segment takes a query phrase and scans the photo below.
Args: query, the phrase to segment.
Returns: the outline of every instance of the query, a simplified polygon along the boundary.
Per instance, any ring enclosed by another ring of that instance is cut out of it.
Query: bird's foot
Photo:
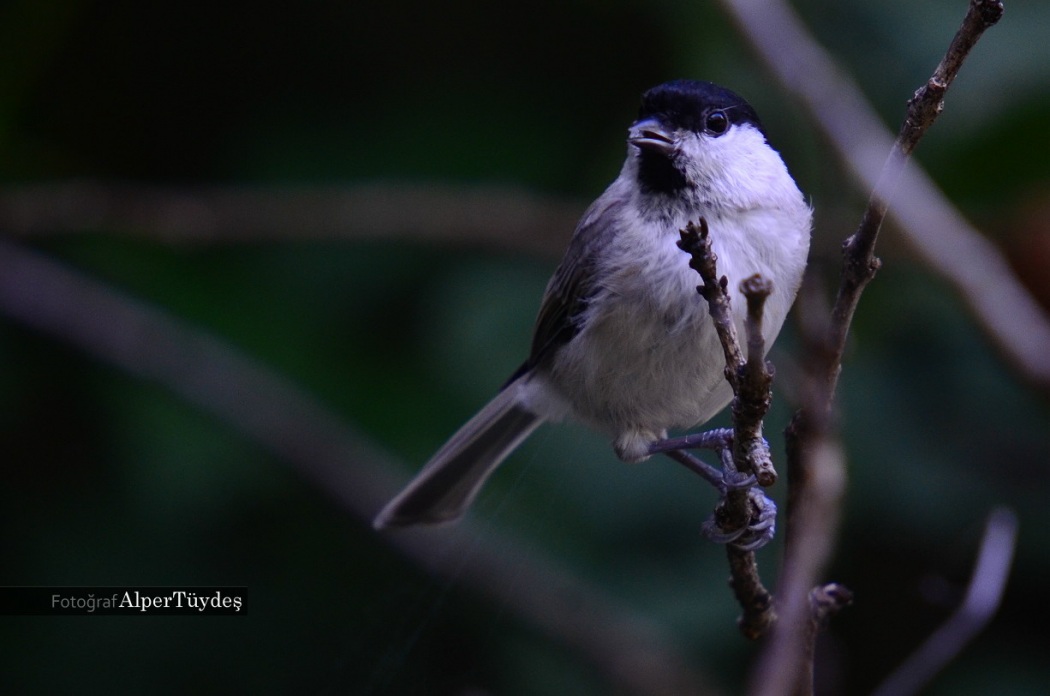
[[[725,521],[718,518],[725,517],[726,501],[723,497],[711,518],[703,523],[701,531],[704,536],[715,543],[729,544],[742,551],[754,551],[766,545],[774,538],[775,532],[776,504],[759,488],[752,487],[747,493],[751,517],[745,525],[726,531],[724,526]]]
[[[754,474],[738,471],[733,460],[733,431],[729,429],[717,429],[673,438],[663,438],[649,445],[648,454],[662,453],[699,475],[719,491],[720,499],[714,515],[703,524],[702,531],[705,537],[717,543],[730,544],[741,550],[750,551],[760,548],[772,540],[775,530],[776,504],[756,486],[758,479]],[[730,498],[735,497],[739,506],[741,493],[745,495],[750,514],[747,523],[725,531],[731,523],[729,510]],[[687,450],[710,449],[717,452],[721,460],[721,469],[707,463]],[[762,444],[768,449],[768,444],[762,439]]]

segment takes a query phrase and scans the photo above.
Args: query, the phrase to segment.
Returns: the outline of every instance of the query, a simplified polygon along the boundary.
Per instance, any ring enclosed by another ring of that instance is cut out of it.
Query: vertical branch
[[[840,445],[829,437],[808,433],[790,446],[802,449],[789,456],[789,472],[796,472],[802,462],[805,484],[789,476],[792,488],[789,533],[786,540],[784,561],[776,596],[779,620],[773,629],[771,638],[754,669],[749,693],[768,696],[812,693],[804,688],[811,680],[813,646],[818,631],[825,622],[815,620],[815,606],[810,597],[827,560],[831,555],[838,526],[841,497],[845,488],[845,459]],[[833,595],[843,600],[840,608],[848,602],[848,591],[844,590]]]
[[[711,248],[707,222],[701,218],[696,226],[691,221],[682,232],[679,247],[690,254],[690,267],[697,271],[704,283],[697,290],[706,301],[723,350],[726,363],[725,375],[734,393],[732,461],[737,471],[743,474],[754,474],[761,486],[773,485],[777,476],[762,435],[762,421],[770,405],[772,370],[764,360],[765,346],[761,331],[764,303],[772,290],[772,284],[755,274],[740,285],[748,305],[746,326],[748,353],[746,361],[740,349],[728,293],[728,279],[717,274],[716,257]],[[772,595],[761,582],[754,550],[728,543],[727,550],[731,588],[743,612],[738,622],[740,630],[751,640],[762,636],[777,619]],[[739,530],[759,515],[759,502],[752,488],[729,489],[714,515],[722,530]]]
[[[762,487],[772,486],[777,477],[766,442],[762,437],[763,419],[770,405],[773,374],[772,365],[765,361],[765,342],[761,331],[764,303],[772,291],[772,283],[756,274],[741,283],[740,289],[747,302],[746,336],[747,340],[747,361],[737,367],[736,394],[732,404],[734,429],[733,450],[734,461],[746,463]],[[754,587],[752,579],[759,577],[754,553],[729,544],[727,554],[732,574],[731,586],[744,611],[738,623],[741,630],[749,639],[756,639],[764,635],[777,620],[773,596],[760,583]]]
[[[738,628],[745,637],[751,640],[756,640],[766,634],[777,621],[775,601],[771,592],[761,583],[755,551],[746,551],[730,544],[726,548],[728,562],[730,570],[730,587],[742,611],[741,615],[738,619]]]
[[[741,283],[740,290],[747,302],[746,336],[748,348],[746,361],[740,349],[728,293],[728,278],[717,275],[717,258],[711,249],[707,222],[702,218],[697,226],[690,222],[682,232],[679,247],[690,254],[690,267],[697,271],[704,283],[697,290],[706,301],[725,356],[725,376],[734,393],[732,408],[734,427],[733,454],[738,471],[754,474],[762,486],[767,487],[775,483],[777,476],[762,435],[762,421],[769,408],[771,400],[772,367],[764,361],[765,343],[761,332],[764,303],[772,291],[772,283],[756,274]]]
[[[775,483],[777,476],[766,444],[762,436],[763,420],[771,404],[773,372],[772,364],[765,361],[766,349],[762,329],[764,303],[773,291],[773,283],[756,274],[741,282],[740,289],[747,302],[746,333],[747,347],[747,360],[738,370],[737,386],[738,392],[732,404],[733,420],[737,432],[734,438],[734,458],[740,461],[747,461],[761,486],[768,487]]]
[[[696,289],[706,301],[723,350],[726,366],[726,378],[736,395],[738,389],[738,372],[744,361],[739,346],[735,325],[733,320],[728,292],[728,277],[718,276],[716,267],[717,257],[711,249],[708,224],[702,217],[697,224],[689,222],[684,230],[680,231],[681,239],[677,246],[690,255],[689,266],[699,274],[703,284]]]
[[[875,245],[892,196],[911,153],[941,111],[945,93],[969,52],[986,29],[996,23],[1003,13],[1002,3],[994,0],[971,0],[966,17],[931,79],[910,99],[907,115],[883,168],[858,229],[843,244],[843,264],[839,288],[821,346],[814,353],[823,363],[818,365],[804,404],[786,433],[790,489],[788,525],[784,566],[777,593],[779,620],[752,677],[751,694],[807,694],[812,692],[812,643],[823,621],[813,620],[817,604],[810,600],[811,591],[830,556],[837,531],[840,501],[845,484],[845,467],[842,449],[830,434],[829,419],[849,329],[862,292],[881,266],[874,254]],[[743,8],[744,3],[726,0],[741,21],[756,19],[753,7]],[[846,598],[849,594],[834,592],[826,596]],[[787,10],[777,4],[777,9],[786,14]]]

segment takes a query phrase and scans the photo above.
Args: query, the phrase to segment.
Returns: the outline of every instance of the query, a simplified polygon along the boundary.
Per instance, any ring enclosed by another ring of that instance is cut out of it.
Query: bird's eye
[[[729,119],[723,110],[714,111],[707,115],[705,122],[705,129],[710,133],[717,136],[727,132],[729,125]]]

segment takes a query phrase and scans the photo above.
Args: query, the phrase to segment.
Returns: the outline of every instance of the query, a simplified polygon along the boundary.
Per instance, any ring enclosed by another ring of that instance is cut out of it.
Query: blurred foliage
[[[13,0],[0,7],[0,181],[8,184],[82,177],[153,183],[350,183],[369,180],[506,182],[587,201],[615,176],[623,151],[622,136],[645,86],[689,75],[726,83],[751,98],[819,214],[812,268],[833,273],[838,243],[858,220],[860,200],[799,110],[768,80],[715,5],[694,2],[364,3],[185,3],[166,5],[78,0]],[[6,482],[0,493],[0,585],[225,584],[250,587],[250,616],[243,618],[2,618],[5,693],[219,692],[580,694],[612,692],[586,664],[510,614],[452,583],[428,577],[252,442],[170,395],[18,324],[0,322],[0,440]],[[1003,611],[991,629],[932,687],[936,694],[1043,693],[1050,679],[1044,586],[1050,581],[1048,404],[1003,364],[946,287],[914,262],[890,229],[881,245],[886,267],[863,299],[841,387],[842,420],[851,476],[842,540],[830,576],[856,590],[856,605],[836,620],[820,649],[826,693],[863,693],[911,652],[959,600],[987,510],[1008,504],[1021,516],[1021,544]],[[35,246],[207,330],[290,377],[415,467],[500,384],[526,353],[533,314],[554,261],[399,243],[273,243],[187,248],[102,236],[41,239]],[[722,551],[698,537],[713,496],[668,462],[621,465],[602,439],[574,427],[545,428],[499,471],[474,513],[537,545],[639,611],[661,620],[731,690],[737,690],[756,649],[737,635]],[[1050,4],[1018,0],[972,55],[919,156],[966,215],[1021,256],[1045,241],[1050,225],[1017,224],[1049,195]],[[928,76],[960,20],[966,2],[806,2],[797,5],[818,36],[857,78],[894,128],[908,96]],[[790,415],[789,395],[779,392],[767,430],[777,434]],[[794,343],[789,329],[773,359],[790,367]],[[777,548],[759,557],[769,581],[774,579]]]

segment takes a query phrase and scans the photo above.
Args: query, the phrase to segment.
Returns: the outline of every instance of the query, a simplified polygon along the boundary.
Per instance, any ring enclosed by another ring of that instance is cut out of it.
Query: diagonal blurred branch
[[[0,237],[0,313],[76,347],[126,372],[159,384],[265,447],[366,526],[377,510],[402,484],[392,472],[405,468],[293,384],[218,339],[148,305],[127,296],[40,254]],[[463,521],[457,528],[386,536],[385,540],[422,567],[466,584],[586,658],[612,682],[636,693],[657,696],[713,693],[691,660],[685,660],[663,629],[548,559],[505,537]],[[435,535],[469,550],[467,559],[441,552],[445,545],[434,543]]]
[[[911,169],[912,180],[901,182],[910,154],[943,107],[943,97],[966,57],[985,31],[1002,17],[1002,4],[991,0],[971,0],[964,20],[933,75],[909,102],[906,117],[896,139],[891,141],[872,114],[866,112],[860,91],[837,70],[829,56],[808,36],[801,21],[782,0],[722,0],[773,70],[811,109],[850,166],[872,192],[861,223],[843,245],[843,265],[838,293],[827,327],[811,354],[822,362],[810,371],[814,378],[802,406],[786,432],[790,480],[788,529],[784,567],[776,595],[781,616],[752,676],[753,694],[812,694],[812,665],[807,663],[808,648],[822,622],[813,620],[812,588],[830,557],[837,527],[839,505],[845,481],[845,463],[840,449],[831,436],[831,409],[850,325],[862,292],[875,275],[881,262],[873,254],[879,231],[900,182],[913,185],[917,170]],[[973,270],[988,273],[987,259],[962,258],[963,265],[974,264]],[[873,167],[871,146],[889,154],[881,166]],[[997,334],[1001,345],[1024,352],[1028,347],[1011,342],[1010,337]],[[1043,385],[1050,385],[1050,361],[1042,360],[1046,379],[1036,376]],[[1012,281],[1025,299],[1031,300],[1008,271],[1003,282]],[[947,269],[945,258],[935,260],[943,273]],[[979,316],[983,305],[970,303]],[[835,106],[847,103],[856,113]],[[918,204],[913,198],[904,202],[905,207]],[[851,139],[864,137],[865,147]],[[957,285],[964,294],[972,288]],[[833,593],[846,599],[849,594]]]
[[[95,181],[68,181],[0,188],[0,230],[21,237],[102,231],[181,244],[213,244],[320,239],[406,239],[429,242],[482,244],[555,257],[559,256],[585,205],[506,187],[438,184],[376,183],[310,188],[280,187],[206,187],[179,189]]]
[[[970,225],[917,164],[906,167],[894,192],[894,206],[889,213],[926,264],[954,287],[998,349],[1023,376],[1045,390],[1050,388],[1050,319],[1016,277],[1000,250]],[[832,57],[815,41],[793,9],[783,0],[721,0],[724,7],[778,81],[800,101],[863,189],[874,192],[886,155],[893,147],[894,139],[875,114],[857,84],[837,67]],[[976,5],[993,5],[975,0]]]
[[[1016,544],[1018,521],[1013,512],[1006,508],[997,508],[989,515],[973,572],[964,601],[954,614],[874,692],[874,696],[907,696],[918,692],[953,659],[984,629],[998,610],[1009,576]]]
[[[178,244],[221,244],[272,241],[402,239],[431,242],[476,244],[558,258],[585,204],[554,199],[512,188],[443,185],[381,184],[372,183],[314,189],[245,186],[180,189],[89,181],[16,186],[0,190],[0,229],[20,237],[102,231]],[[907,168],[891,214],[928,265],[957,289],[977,320],[1005,356],[1027,379],[1050,389],[1050,354],[1040,349],[1050,341],[1050,321],[1014,275],[998,248],[973,229],[916,166]],[[836,71],[830,74],[850,86],[840,100],[833,89],[821,90],[822,81],[805,82],[808,97],[803,100],[855,175],[871,187],[892,140],[851,82]],[[802,55],[793,65],[807,65]],[[789,90],[803,88],[788,82]],[[739,0],[723,0],[734,6]]]

